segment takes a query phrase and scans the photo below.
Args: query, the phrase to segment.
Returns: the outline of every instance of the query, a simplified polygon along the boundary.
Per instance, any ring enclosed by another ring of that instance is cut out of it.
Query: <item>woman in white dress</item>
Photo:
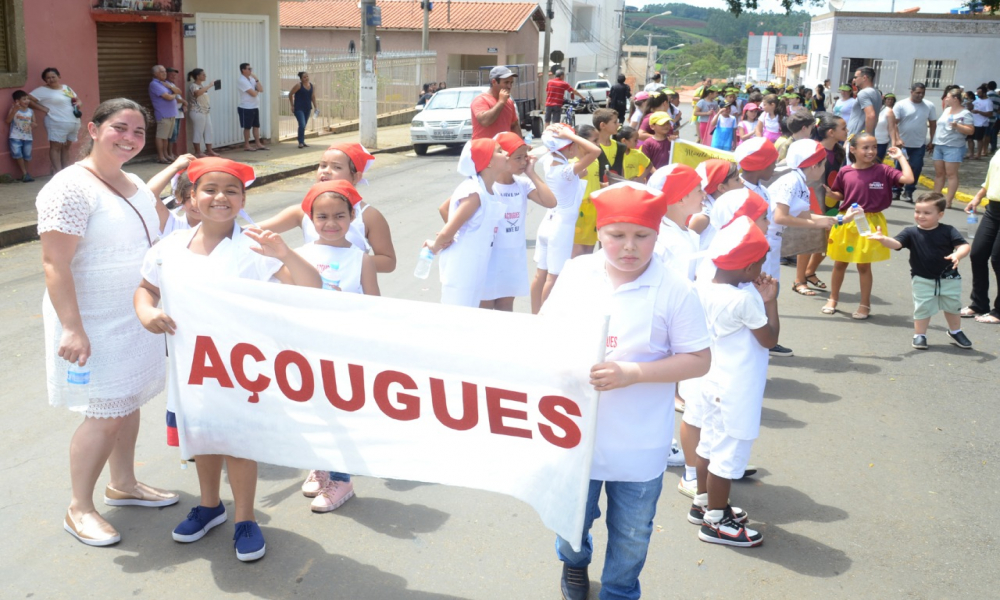
[[[110,468],[110,481],[104,492],[105,505],[161,507],[177,503],[178,495],[137,482],[134,470],[134,452],[139,426],[139,408],[165,388],[165,352],[163,337],[146,332],[136,317],[131,303],[143,258],[169,214],[139,177],[121,171],[122,165],[142,151],[149,114],[134,101],[119,98],[101,103],[87,127],[93,145],[84,159],[56,174],[38,195],[36,203],[46,285],[43,301],[48,395],[52,406],[66,406],[67,370],[71,362],[90,368],[89,400],[70,409],[84,416],[70,443],[71,499],[63,527],[81,542],[97,547],[119,542],[120,534],[97,511],[92,500],[96,482],[106,462]]]

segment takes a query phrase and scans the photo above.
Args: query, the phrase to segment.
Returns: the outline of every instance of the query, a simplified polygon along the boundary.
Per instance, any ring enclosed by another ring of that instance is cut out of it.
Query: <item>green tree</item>
[[[731,12],[738,15],[747,10],[757,10],[758,6],[758,0],[727,0]],[[1000,8],[1000,0],[967,0],[962,3],[963,6],[970,6],[980,4],[991,14],[995,14]],[[791,12],[794,7],[806,5],[820,6],[827,0],[780,0],[786,11]]]

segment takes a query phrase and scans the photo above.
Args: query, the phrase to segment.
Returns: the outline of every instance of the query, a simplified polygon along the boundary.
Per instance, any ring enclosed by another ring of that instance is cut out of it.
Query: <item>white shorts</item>
[[[678,388],[680,396],[685,400],[685,405],[682,420],[689,425],[698,428],[702,428],[705,414],[708,408],[706,399],[704,399],[701,386],[702,378],[698,378],[690,380],[681,381]]]
[[[49,141],[57,143],[69,143],[76,142],[78,138],[78,132],[80,128],[80,121],[70,122],[54,121],[49,116],[45,116],[44,121]]]
[[[708,469],[710,473],[724,479],[734,480],[742,478],[749,460],[754,440],[740,440],[727,435],[724,429],[721,408],[717,401],[704,399],[706,411],[696,452],[699,456],[710,461]]]
[[[575,221],[567,220],[557,216],[547,216],[540,225],[536,237],[536,246],[534,259],[537,264],[537,268],[553,275],[558,275],[567,261],[571,259],[575,232]]]
[[[507,297],[527,297],[529,293],[526,246],[512,248],[494,248],[491,254],[487,270],[482,300],[494,300]]]

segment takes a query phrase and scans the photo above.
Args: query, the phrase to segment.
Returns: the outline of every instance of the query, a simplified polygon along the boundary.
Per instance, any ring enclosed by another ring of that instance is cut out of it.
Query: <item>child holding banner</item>
[[[729,505],[731,481],[743,477],[754,441],[759,435],[763,394],[767,376],[768,349],[777,344],[779,329],[777,306],[777,283],[760,271],[769,248],[767,239],[749,217],[741,216],[719,232],[709,249],[713,277],[699,281],[697,289],[705,314],[712,343],[712,367],[703,382],[703,393],[700,399],[704,412],[700,440],[697,446],[697,493],[688,514],[688,521],[700,526],[699,539],[706,542],[741,547],[752,547],[763,543],[762,534],[744,526],[749,517],[744,510]]]
[[[254,180],[254,170],[249,166],[222,158],[201,158],[191,163],[187,173],[193,184],[195,205],[202,216],[202,222],[193,229],[178,231],[163,239],[147,252],[141,271],[143,279],[134,296],[135,311],[142,325],[150,332],[172,334],[177,327],[170,316],[157,307],[161,295],[158,263],[165,261],[183,261],[187,270],[208,274],[217,279],[234,277],[268,281],[275,277],[279,282],[319,288],[321,284],[320,276],[307,261],[287,247],[278,234],[257,228],[241,230],[235,220],[245,204],[245,188]],[[254,507],[258,464],[253,460],[221,455],[200,455],[196,462],[201,493],[200,502],[173,531],[173,540],[188,543],[199,540],[211,529],[227,521],[227,514],[219,494],[222,466],[225,461],[235,504],[235,548],[238,559],[245,562],[263,558],[266,548],[264,537],[255,520]],[[172,378],[168,387],[168,408],[175,411],[178,393]]]
[[[424,246],[441,258],[439,265],[442,288],[441,304],[478,308],[485,289],[487,269],[497,229],[503,210],[494,186],[498,176],[506,167],[506,159],[499,144],[491,138],[467,142],[459,159],[458,172],[466,177],[451,195],[447,223],[433,240],[425,241]]]
[[[538,266],[530,288],[532,311],[536,315],[550,293],[564,265],[571,258],[576,223],[586,184],[581,177],[602,152],[597,145],[577,135],[572,128],[558,124],[550,126],[543,134],[542,141],[549,152],[541,160],[545,175],[545,180],[556,199],[557,205],[546,213],[537,231],[534,259]],[[575,157],[577,162],[570,162]]]
[[[610,315],[606,359],[591,369],[591,383],[601,395],[581,551],[574,551],[568,541],[557,537],[557,555],[563,564],[561,588],[564,599],[585,600],[589,591],[588,569],[594,550],[589,530],[600,515],[598,504],[602,487],[608,497],[608,545],[602,578],[602,597],[639,598],[639,578],[647,553],[673,429],[673,407],[663,400],[672,396],[677,381],[706,374],[710,361],[704,317],[692,286],[654,258],[657,231],[666,209],[664,198],[638,183],[622,182],[594,194],[601,251],[570,260],[543,308],[545,314],[597,319],[593,307],[600,306]]]
[[[362,250],[373,254],[378,272],[389,273],[395,271],[396,257],[388,224],[381,212],[362,201],[355,212],[347,238],[355,246]],[[359,143],[338,143],[330,146],[322,155],[316,174],[316,182],[339,180],[349,181],[354,186],[366,181],[364,177],[376,159]],[[296,227],[301,227],[304,240],[308,242],[317,241],[318,235],[308,215],[303,213],[299,204],[287,208],[275,216],[260,223],[260,228],[282,234]]]

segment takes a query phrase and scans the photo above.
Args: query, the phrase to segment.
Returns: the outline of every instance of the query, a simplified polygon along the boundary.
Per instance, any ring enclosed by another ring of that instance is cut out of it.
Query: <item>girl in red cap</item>
[[[394,271],[396,266],[396,256],[388,223],[382,213],[362,200],[356,208],[346,239],[359,249],[372,254],[378,273],[389,273]],[[356,186],[361,183],[376,159],[359,143],[337,143],[330,146],[322,156],[316,174],[316,183],[343,179]],[[301,204],[287,207],[277,215],[260,223],[261,228],[278,233],[282,233],[301,226],[304,242],[315,242],[319,237],[311,220],[302,210]]]
[[[494,187],[497,196],[503,207],[503,213],[489,261],[484,292],[480,306],[489,309],[513,311],[515,297],[529,296],[525,226],[528,199],[549,210],[557,205],[556,199],[542,177],[535,170],[535,158],[528,155],[530,148],[521,137],[512,132],[503,132],[494,138],[507,157],[506,168],[498,174]]]
[[[427,240],[423,245],[436,255],[440,254],[440,275],[442,290],[441,303],[471,307],[479,307],[485,289],[486,275],[492,248],[503,208],[496,195],[495,181],[506,168],[506,159],[499,144],[492,139],[475,139],[466,144],[459,159],[458,172],[467,177],[451,195],[447,223],[433,240]]]
[[[234,277],[268,281],[274,278],[283,283],[319,288],[321,284],[320,276],[306,260],[289,249],[278,234],[257,228],[241,230],[235,220],[245,204],[245,187],[254,180],[253,168],[224,158],[202,158],[191,162],[188,174],[193,183],[194,203],[202,217],[201,223],[190,230],[180,230],[164,238],[147,252],[141,271],[143,279],[134,296],[135,311],[144,328],[155,334],[172,334],[176,328],[174,321],[157,306],[160,299],[160,279],[157,265],[164,261],[177,261],[188,270],[206,274],[218,280]],[[254,518],[254,500],[257,476],[257,463],[251,460],[221,455],[198,456],[196,463],[201,490],[200,502],[173,532],[174,541],[192,542],[200,540],[209,530],[227,521],[226,510],[219,496],[222,467],[225,461],[235,504],[235,545],[237,558],[242,561],[252,561],[263,557],[266,548],[263,535]],[[176,405],[176,389],[168,384],[168,409],[173,410]]]
[[[767,376],[768,349],[776,345],[778,338],[777,283],[761,271],[769,246],[766,238],[748,216],[741,216],[719,232],[709,248],[712,276],[698,281],[697,292],[704,310],[711,339],[712,365],[702,384],[703,422],[697,447],[697,491],[688,516],[688,522],[701,526],[698,538],[705,542],[743,547],[753,547],[762,543],[762,535],[744,525],[748,518],[745,511],[729,505],[731,482],[744,476],[753,443],[759,434],[763,394]]]
[[[594,193],[600,250],[569,261],[542,310],[543,314],[592,319],[609,314],[606,359],[591,368],[591,383],[601,394],[581,550],[575,552],[567,541],[557,537],[557,555],[564,564],[561,585],[564,599],[586,599],[589,589],[588,569],[594,550],[590,530],[599,513],[598,502],[603,487],[608,498],[608,541],[602,577],[601,597],[638,598],[641,592],[638,578],[645,561],[664,472],[671,449],[674,409],[665,399],[673,395],[675,382],[707,373],[710,361],[704,316],[692,286],[653,257],[659,225],[667,207],[661,195],[637,183],[623,182]]]

